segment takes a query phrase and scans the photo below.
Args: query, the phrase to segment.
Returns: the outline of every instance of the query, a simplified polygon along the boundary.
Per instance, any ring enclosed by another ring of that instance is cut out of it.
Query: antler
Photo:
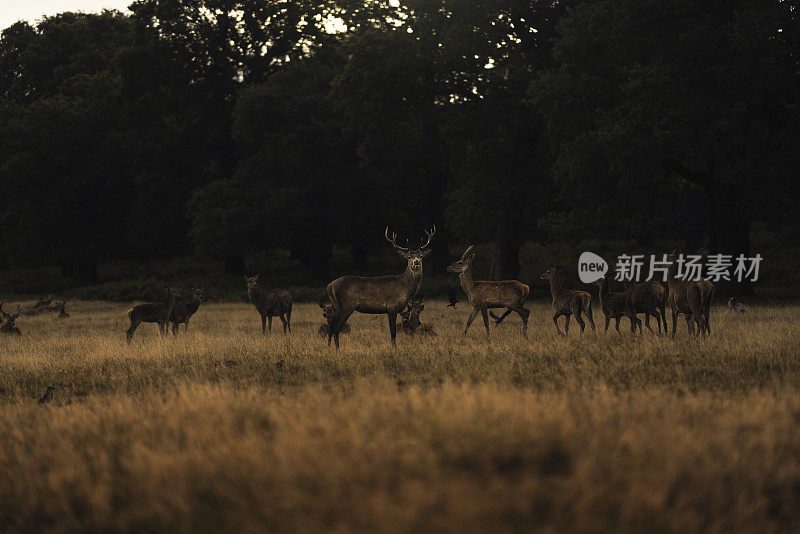
[[[462,255],[461,260],[464,260],[473,249],[474,247],[474,245],[470,245],[465,251]]]
[[[435,223],[430,231],[425,231],[426,237],[427,235],[427,240],[419,249],[419,250],[423,250],[427,248],[436,232],[436,231]]]
[[[386,240],[392,244],[394,248],[401,252],[405,254],[409,253],[409,248],[399,246],[396,242],[397,235],[393,231],[391,239],[388,234],[389,227],[387,226],[385,230],[385,236]]]

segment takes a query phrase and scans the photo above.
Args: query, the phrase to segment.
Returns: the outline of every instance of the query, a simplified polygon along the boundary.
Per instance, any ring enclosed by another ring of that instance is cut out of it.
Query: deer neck
[[[467,295],[470,295],[474,284],[472,273],[472,265],[470,265],[459,274],[460,284]]]
[[[422,276],[422,268],[418,272],[414,272],[409,265],[403,275],[408,291],[407,296],[409,298],[417,293],[421,284]]]
[[[170,293],[168,295],[166,304],[169,311],[171,313],[174,308],[177,298],[175,294]]]
[[[550,283],[551,295],[554,297],[559,294],[563,291],[560,280],[560,274],[557,273],[549,279]]]
[[[249,287],[251,288],[248,288],[248,297],[251,302],[251,303],[255,303],[259,300],[260,300],[261,295],[257,288],[253,287]]]

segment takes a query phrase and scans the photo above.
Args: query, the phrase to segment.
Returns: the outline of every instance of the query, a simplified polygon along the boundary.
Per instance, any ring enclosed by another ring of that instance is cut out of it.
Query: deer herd
[[[398,327],[397,316],[401,318],[400,331],[405,335],[436,336],[433,326],[419,320],[425,304],[417,294],[421,284],[423,259],[431,252],[430,245],[436,231],[435,225],[415,248],[398,245],[397,236],[386,228],[384,236],[398,254],[406,260],[406,268],[401,274],[371,277],[348,275],[335,279],[326,286],[329,303],[319,303],[324,320],[317,334],[339,348],[339,336],[350,332],[348,320],[353,313],[387,315],[391,342],[395,344]],[[612,319],[617,333],[622,317],[629,319],[631,332],[642,331],[642,322],[637,315],[644,314],[644,324],[651,333],[650,318],[655,319],[659,335],[669,333],[666,308],[672,311],[672,338],[676,335],[678,315],[684,315],[690,336],[710,335],[710,311],[715,286],[708,280],[691,281],[677,278],[675,255],[671,255],[666,288],[657,282],[628,283],[623,291],[611,292],[609,281],[604,278],[596,280],[598,304],[605,318],[605,333]],[[530,294],[530,286],[516,280],[482,281],[473,278],[474,246],[470,246],[447,270],[458,275],[460,284],[472,309],[462,333],[466,335],[474,319],[481,313],[486,334],[490,335],[489,316],[498,326],[510,313],[516,313],[522,321],[522,335],[526,337],[530,310],[524,305]],[[192,289],[187,299],[181,299],[177,289],[166,283],[164,301],[136,305],[127,312],[130,325],[125,335],[129,344],[140,323],[157,323],[159,334],[166,336],[170,326],[176,336],[182,323],[188,331],[190,320],[206,297],[204,288]],[[561,281],[562,266],[555,264],[547,269],[540,278],[549,282],[553,312],[552,320],[559,335],[567,336],[573,315],[583,334],[587,322],[595,330],[591,294],[586,291],[563,288]],[[261,291],[258,284],[259,275],[244,277],[248,298],[261,317],[261,333],[272,332],[272,317],[279,317],[285,334],[291,333],[292,297],[287,290]],[[0,301],[0,334],[22,334],[15,323],[19,316],[58,311],[59,320],[70,316],[65,311],[65,301],[52,302],[52,295],[37,302],[28,310],[8,314]],[[731,311],[744,312],[744,305],[732,299],[728,303]],[[448,307],[455,308],[458,297],[451,290]],[[563,333],[557,320],[565,316]],[[504,313],[498,317],[492,310],[503,309]]]

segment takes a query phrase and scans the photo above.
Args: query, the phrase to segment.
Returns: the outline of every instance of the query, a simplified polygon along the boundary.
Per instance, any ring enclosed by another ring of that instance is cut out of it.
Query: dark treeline
[[[433,223],[439,228],[430,266],[440,273],[448,261],[449,242],[494,241],[493,277],[516,278],[522,242],[572,242],[582,239],[630,239],[645,246],[677,238],[688,248],[749,255],[754,224],[767,229],[779,242],[797,245],[799,236],[800,44],[797,2],[788,0],[646,0],[536,1],[412,0],[397,2],[353,0],[138,0],[130,6],[133,15],[61,13],[32,26],[22,21],[3,30],[0,40],[0,268],[58,266],[75,284],[95,281],[99,262],[124,259],[153,260],[194,255],[224,260],[228,274],[242,274],[248,256],[283,247],[317,280],[328,279],[333,247],[351,247],[354,266],[385,248],[378,235],[386,224],[412,240]]]

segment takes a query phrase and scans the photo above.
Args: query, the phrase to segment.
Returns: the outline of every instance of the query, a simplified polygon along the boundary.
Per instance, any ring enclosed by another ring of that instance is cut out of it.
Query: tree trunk
[[[490,271],[490,279],[495,280],[502,280],[517,279],[519,275],[519,252],[520,248],[519,241],[507,225],[501,225],[498,226],[495,242],[495,246]]]

